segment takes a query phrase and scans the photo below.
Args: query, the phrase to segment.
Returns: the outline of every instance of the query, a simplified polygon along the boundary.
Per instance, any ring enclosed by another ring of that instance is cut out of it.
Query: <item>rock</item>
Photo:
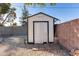
[[[74,56],[79,56],[79,50],[73,50],[69,53]]]
[[[36,48],[32,48],[33,51],[38,51],[38,49]]]
[[[79,56],[79,50],[75,50],[74,53],[75,56]]]

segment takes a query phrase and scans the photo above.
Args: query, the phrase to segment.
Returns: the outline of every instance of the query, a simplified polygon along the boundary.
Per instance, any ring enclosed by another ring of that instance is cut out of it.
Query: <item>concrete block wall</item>
[[[12,28],[13,34],[14,35],[27,35],[27,26],[16,26],[18,27],[14,27]]]
[[[5,37],[10,36],[23,35],[27,35],[27,26],[17,26],[15,27],[0,27],[0,37],[4,37],[7,36]]]
[[[73,20],[68,22],[62,23],[57,25],[56,29],[56,33],[57,37],[59,43],[69,50],[75,49],[79,49],[79,19],[75,19]]]

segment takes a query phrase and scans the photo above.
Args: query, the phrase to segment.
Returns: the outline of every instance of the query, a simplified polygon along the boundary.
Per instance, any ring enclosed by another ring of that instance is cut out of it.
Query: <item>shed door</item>
[[[34,25],[34,39],[35,43],[39,43],[48,42],[48,34],[47,30],[48,32],[47,27],[47,22],[35,22]]]

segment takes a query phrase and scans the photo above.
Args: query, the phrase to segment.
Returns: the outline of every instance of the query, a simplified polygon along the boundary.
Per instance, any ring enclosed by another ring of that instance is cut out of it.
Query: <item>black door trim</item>
[[[37,21],[33,21],[33,43],[35,43],[35,33],[34,29],[35,31],[35,27],[34,23],[38,22],[37,23],[41,22],[45,23],[43,22],[47,23],[47,32],[48,42],[46,43],[49,43],[49,21]]]

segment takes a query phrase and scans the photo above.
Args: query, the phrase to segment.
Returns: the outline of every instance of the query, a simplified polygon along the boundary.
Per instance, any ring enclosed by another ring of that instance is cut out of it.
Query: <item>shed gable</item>
[[[38,17],[45,16],[43,17],[54,18],[56,17],[53,17],[44,13],[40,12],[41,13],[38,13],[28,17],[29,18]]]

